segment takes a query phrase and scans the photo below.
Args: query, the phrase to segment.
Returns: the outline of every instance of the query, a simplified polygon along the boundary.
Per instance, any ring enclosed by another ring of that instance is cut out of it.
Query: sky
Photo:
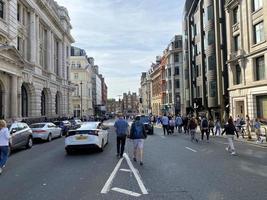
[[[152,62],[155,62],[156,55],[162,55],[163,50],[165,49],[175,34],[182,34],[182,16],[184,0],[56,0],[59,5],[65,6],[68,10],[71,22],[73,28],[71,32],[75,40],[74,46],[81,48],[86,50],[88,57],[95,57],[95,64],[99,66],[100,72],[105,77],[105,81],[108,87],[108,98],[117,98],[124,93],[129,91],[138,93],[138,88],[140,88],[140,81],[141,73],[149,70]]]

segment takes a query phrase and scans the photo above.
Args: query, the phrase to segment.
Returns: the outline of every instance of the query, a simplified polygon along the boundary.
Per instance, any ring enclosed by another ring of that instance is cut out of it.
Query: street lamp
[[[82,102],[82,83],[83,85],[82,81],[80,82],[81,88],[81,97],[80,101],[81,99],[81,104],[80,109],[81,107],[80,115],[80,119],[82,119],[83,114],[82,116],[83,111]]]

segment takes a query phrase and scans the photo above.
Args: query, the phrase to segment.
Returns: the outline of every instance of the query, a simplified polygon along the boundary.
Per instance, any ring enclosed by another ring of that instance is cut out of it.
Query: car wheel
[[[70,155],[74,152],[69,149],[64,149],[66,150],[66,154],[69,155]]]
[[[48,142],[51,142],[52,140],[52,134],[50,132],[47,139]]]
[[[103,152],[104,150],[104,145],[105,147],[104,143],[104,140],[102,139],[100,151]]]
[[[32,137],[29,137],[28,141],[26,145],[27,150],[28,149],[32,148],[33,144],[33,140]]]

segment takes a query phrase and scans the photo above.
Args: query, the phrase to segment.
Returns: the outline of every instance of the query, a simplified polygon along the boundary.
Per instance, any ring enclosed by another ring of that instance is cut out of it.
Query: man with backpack
[[[190,133],[191,137],[191,141],[193,142],[194,141],[198,142],[198,139],[196,137],[197,121],[195,118],[196,117],[192,117],[189,121],[188,125],[188,129]]]
[[[145,131],[145,130],[144,126],[142,122],[140,122],[140,118],[141,117],[137,116],[132,124],[130,131],[130,139],[133,139],[134,150],[133,151],[133,159],[136,163],[137,159],[137,155],[139,152],[140,165],[143,165],[143,153],[144,139],[146,139],[147,135]]]
[[[117,138],[117,157],[118,157],[122,158],[123,156],[125,144],[127,133],[128,135],[128,126],[129,128],[128,122],[124,119],[122,114],[119,114],[119,118],[116,121],[114,125],[114,126],[116,130]]]
[[[201,127],[200,125],[201,133],[201,138],[202,142],[204,138],[204,133],[206,133],[207,141],[208,143],[209,141],[209,124],[207,119],[204,115],[201,121]]]

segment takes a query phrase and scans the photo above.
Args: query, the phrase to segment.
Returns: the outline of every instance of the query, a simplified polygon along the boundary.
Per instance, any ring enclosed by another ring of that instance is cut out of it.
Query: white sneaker
[[[1,174],[3,170],[2,169],[1,167],[0,169],[0,174]]]
[[[229,148],[227,147],[224,149],[227,151],[229,151]]]
[[[231,155],[236,155],[236,152],[232,152]]]

